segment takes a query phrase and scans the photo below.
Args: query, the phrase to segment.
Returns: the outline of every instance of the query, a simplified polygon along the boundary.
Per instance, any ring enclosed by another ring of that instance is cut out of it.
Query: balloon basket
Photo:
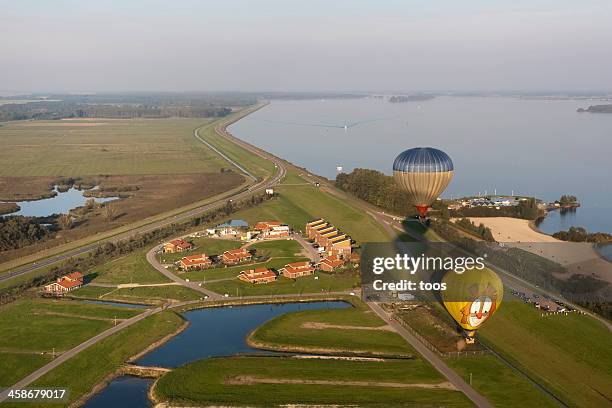
[[[466,335],[465,340],[466,344],[474,344],[475,342],[475,338],[473,337],[467,337]]]

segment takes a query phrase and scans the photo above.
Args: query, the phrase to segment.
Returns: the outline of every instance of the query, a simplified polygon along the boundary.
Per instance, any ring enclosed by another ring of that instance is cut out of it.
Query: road
[[[487,400],[478,393],[453,370],[445,364],[443,360],[437,355],[426,347],[415,337],[407,330],[394,320],[383,310],[381,306],[373,302],[367,302],[371,309],[400,335],[426,360],[452,383],[457,389],[461,391],[477,406],[483,408],[492,406]]]
[[[162,247],[161,245],[153,248],[147,252],[146,257],[147,261],[158,271],[171,280],[183,286],[187,287],[191,289],[199,292],[206,296],[212,300],[218,300],[223,298],[221,295],[199,286],[200,285],[194,282],[189,282],[179,277],[167,269],[159,263],[155,257],[156,252],[158,252]]]
[[[167,225],[187,220],[207,211],[218,208],[226,204],[228,199],[239,200],[266,189],[275,185],[285,176],[286,170],[283,161],[259,149],[228,134],[225,128],[231,123],[218,124],[214,129],[218,134],[231,140],[242,147],[251,152],[273,162],[276,166],[275,172],[273,176],[255,183],[246,190],[193,209],[172,217],[146,225],[112,237],[52,256],[31,264],[27,264],[0,275],[0,282],[34,271],[70,258],[90,252],[108,242],[115,243],[119,241],[128,239],[137,235],[152,231]],[[250,178],[255,177],[224,154],[220,156],[227,160],[232,166],[236,166]],[[197,139],[203,141],[198,133],[199,129],[195,129],[194,135]],[[248,113],[252,112],[256,109],[250,109]],[[217,149],[213,150],[220,153]]]

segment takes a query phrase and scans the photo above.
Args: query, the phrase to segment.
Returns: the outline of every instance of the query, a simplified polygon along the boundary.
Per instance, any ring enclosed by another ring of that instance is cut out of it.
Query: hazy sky
[[[234,90],[612,90],[612,0],[438,0],[358,1],[318,0],[128,1],[0,0],[0,92],[59,91],[121,91],[144,90],[183,91]]]

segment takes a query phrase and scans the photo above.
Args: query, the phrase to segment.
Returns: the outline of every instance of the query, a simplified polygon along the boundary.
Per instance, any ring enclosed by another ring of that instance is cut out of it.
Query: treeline
[[[560,231],[553,234],[553,237],[564,241],[579,242],[599,243],[603,243],[612,242],[612,235],[607,233],[600,232],[594,233],[588,233],[587,230],[581,227],[571,227],[566,231]]]
[[[562,195],[559,200],[556,201],[561,205],[573,205],[578,203],[578,200],[576,196],[572,195]]]
[[[515,206],[502,206],[498,209],[494,207],[477,206],[475,207],[464,207],[450,211],[451,217],[505,217],[520,218],[530,220],[535,220],[544,216],[545,214],[543,209],[538,208],[537,200],[534,198],[530,198],[521,201]]]
[[[473,240],[461,234],[445,220],[430,220],[429,227],[447,241],[451,242],[459,247],[476,256],[486,256],[487,262],[544,289],[560,293],[563,297],[599,314],[608,319],[612,318],[612,309],[609,299],[612,294],[612,290],[608,282],[590,276],[575,274],[568,277],[569,272],[562,265],[519,248],[495,246]]]
[[[341,173],[336,178],[335,185],[342,190],[351,194],[369,203],[394,213],[401,215],[415,215],[416,213],[413,208],[408,194],[398,187],[393,177],[376,170],[356,168],[350,173]]]
[[[273,199],[271,195],[262,194],[253,196],[239,202],[227,201],[225,205],[206,213],[187,222],[179,224],[173,224],[115,243],[107,242],[82,257],[72,257],[58,266],[54,266],[46,273],[10,287],[0,289],[0,304],[11,302],[28,289],[41,286],[75,270],[86,271],[95,266],[100,265],[112,259],[126,254],[186,231],[192,228],[218,221],[237,211],[255,206],[267,200]]]
[[[16,249],[33,244],[48,237],[51,233],[47,228],[33,221],[32,217],[14,216],[9,217],[0,217],[0,251]]]
[[[469,233],[470,233],[486,241],[491,242],[496,242],[490,229],[481,223],[478,225],[466,218],[462,218],[455,221],[455,225]]]
[[[228,107],[222,106],[197,105],[191,106],[172,106],[141,104],[88,104],[58,101],[51,101],[47,102],[34,102],[22,104],[6,104],[0,106],[0,121],[25,120],[35,119],[42,120],[52,120],[74,118],[153,118],[182,117],[221,117],[229,114],[233,111]]]

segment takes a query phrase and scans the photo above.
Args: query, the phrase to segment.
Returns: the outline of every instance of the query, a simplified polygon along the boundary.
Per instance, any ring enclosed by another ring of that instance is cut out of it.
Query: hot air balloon
[[[467,343],[473,343],[476,330],[496,312],[502,302],[503,294],[503,285],[501,280],[495,272],[488,268],[481,269],[473,268],[460,274],[452,270],[448,271],[442,279],[442,283],[446,283],[446,290],[441,291],[442,300],[445,307],[451,316],[464,331]]]
[[[399,186],[409,194],[411,202],[414,204],[421,218],[425,218],[429,207],[447,187],[453,177],[454,171],[453,162],[447,154],[440,150],[428,147],[420,147],[407,150],[398,155],[393,164],[394,177]]]

